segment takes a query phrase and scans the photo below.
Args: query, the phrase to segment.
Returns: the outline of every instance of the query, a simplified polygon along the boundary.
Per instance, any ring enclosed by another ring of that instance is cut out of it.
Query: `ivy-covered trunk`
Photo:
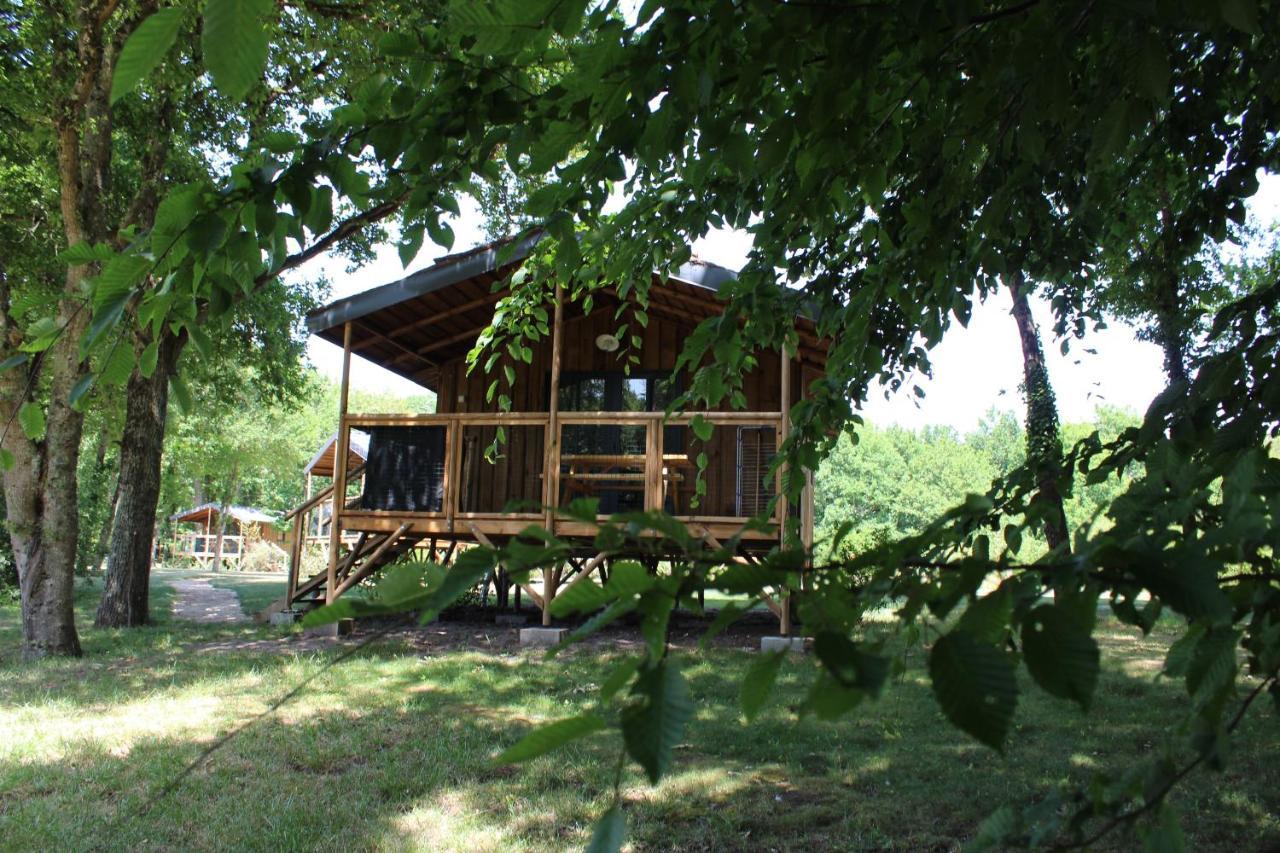
[[[164,434],[167,412],[169,380],[175,371],[185,338],[166,334],[158,346],[157,363],[149,378],[135,371],[128,382],[125,422],[120,451],[120,485],[109,553],[105,591],[96,614],[95,624],[100,627],[136,627],[149,622],[148,594],[155,527],[154,523],[160,495]],[[149,341],[138,341],[136,347],[140,353]]]
[[[3,445],[13,462],[3,479],[8,527],[20,589],[23,657],[36,658],[51,655],[80,655],[80,646],[74,620],[73,587],[79,525],[76,478],[84,416],[69,405],[71,390],[84,371],[77,348],[86,324],[82,313],[67,300],[58,315],[64,333],[27,372],[6,371],[0,396],[5,417],[26,406],[31,413],[40,409],[44,424],[32,423],[30,416],[20,430],[16,426],[4,432]],[[49,399],[46,412],[35,395],[36,379],[43,373],[49,376]],[[68,290],[77,289],[88,274],[85,266],[70,267],[66,283]]]
[[[1028,460],[1037,479],[1037,495],[1031,506],[1037,511],[1049,548],[1054,549],[1068,545],[1069,536],[1060,483],[1064,472],[1063,450],[1055,398],[1049,378],[1037,329],[1029,307],[1023,274],[1018,272],[1008,278],[1007,285],[1012,297],[1013,313],[1019,334],[1022,352],[1026,407],[1025,428]]]

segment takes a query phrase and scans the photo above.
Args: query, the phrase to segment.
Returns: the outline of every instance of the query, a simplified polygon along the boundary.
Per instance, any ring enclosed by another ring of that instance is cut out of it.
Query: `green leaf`
[[[610,674],[601,685],[600,690],[601,702],[608,703],[617,693],[628,682],[638,669],[642,662],[641,658],[633,657],[625,660],[617,667]]]
[[[1022,821],[1018,812],[1011,805],[1003,805],[982,821],[975,836],[964,848],[965,853],[978,853],[1007,846],[1009,841],[1021,832]]]
[[[427,230],[433,242],[448,250],[452,248],[455,238],[453,229],[446,223],[433,220],[427,222]]]
[[[15,462],[15,458],[11,451],[4,448],[0,448],[0,470],[6,471],[11,470]]]
[[[497,763],[504,764],[523,762],[542,755],[571,741],[603,729],[605,725],[604,719],[595,714],[586,714],[557,721],[534,729],[505,751],[496,759]]]
[[[1076,702],[1084,709],[1088,709],[1097,684],[1099,672],[1099,650],[1096,642],[1084,626],[1080,625],[1068,612],[1055,605],[1040,605],[1032,610],[1023,623],[1021,636],[1024,656],[1027,667],[1035,681],[1050,694]]]
[[[830,632],[821,632],[814,639],[814,652],[830,674],[845,687],[855,689],[877,697],[881,692],[890,672],[890,662],[887,658],[864,651],[846,636]]]
[[[627,596],[643,594],[653,588],[656,581],[641,564],[635,561],[628,560],[615,563],[610,572],[605,588],[612,595],[619,598]]]
[[[170,390],[181,413],[185,414],[189,414],[193,411],[192,400],[189,389],[183,378],[176,374],[170,378]]]
[[[99,378],[105,385],[122,385],[126,383],[133,370],[135,363],[135,357],[131,347],[119,344],[112,348],[101,370]]]
[[[625,816],[619,806],[613,805],[600,819],[597,823],[585,853],[617,853],[621,848],[622,842],[625,836],[626,826]]]
[[[92,373],[86,373],[77,380],[70,391],[68,402],[71,407],[78,410],[78,405],[84,396],[94,384],[95,378]]]
[[[158,359],[158,341],[153,341],[144,349],[139,358],[138,366],[140,374],[145,378],[149,378],[153,375],[157,365]]]
[[[268,55],[268,37],[262,23],[274,6],[269,0],[207,0],[204,11],[202,46],[205,65],[220,93],[233,102],[240,103],[255,84],[263,77]]]
[[[1239,634],[1234,628],[1213,627],[1201,637],[1187,666],[1186,683],[1188,694],[1196,700],[1197,705],[1204,706],[1220,692],[1228,688],[1235,678],[1237,667],[1236,657]]]
[[[43,409],[37,402],[26,402],[19,408],[18,419],[25,436],[34,441],[39,441],[44,437],[46,428],[45,415]]]
[[[0,372],[14,368],[26,363],[30,357],[27,353],[19,353],[0,362]]]
[[[786,655],[785,649],[770,653],[762,653],[752,664],[744,675],[740,689],[739,701],[744,715],[748,722],[753,721],[772,691],[781,665]]]
[[[205,330],[199,326],[193,324],[185,327],[190,341],[197,354],[204,358],[208,358],[212,352],[213,346],[211,338]]]
[[[169,7],[157,10],[143,21],[125,42],[119,54],[114,71],[110,100],[112,104],[134,89],[138,83],[154,69],[169,51],[173,44],[184,17],[184,11],[180,8]]]
[[[1157,38],[1149,36],[1140,40],[1137,56],[1136,76],[1139,83],[1143,86],[1145,93],[1154,100],[1162,100],[1168,96],[1170,91],[1170,73],[1168,52]]]
[[[92,306],[95,314],[104,313],[113,306],[121,303],[143,279],[151,266],[151,262],[148,258],[135,254],[115,255],[105,266],[100,274],[93,279],[93,293]]]
[[[104,244],[90,244],[86,242],[82,242],[68,248],[59,255],[59,259],[66,264],[75,265],[108,261],[115,255],[115,250]]]
[[[704,442],[709,441],[713,433],[714,425],[709,421],[700,415],[695,415],[690,422],[690,427],[698,439]]]
[[[991,593],[969,604],[957,624],[957,628],[964,631],[981,640],[992,643],[998,643],[1006,637],[1013,610],[1012,596],[1007,586],[1003,585]]]
[[[590,612],[602,607],[614,597],[598,584],[589,579],[584,579],[556,595],[549,607],[553,616],[562,617],[577,612]]]
[[[1014,667],[1009,655],[993,645],[982,642],[966,633],[956,631],[939,639],[930,651],[929,669],[935,695],[944,713],[952,723],[981,742],[998,750],[1002,749],[1016,707],[1018,691]]]
[[[651,782],[656,784],[669,767],[674,750],[682,738],[685,725],[693,714],[693,705],[686,682],[678,667],[669,661],[662,661],[642,673],[630,693],[638,700],[623,711],[620,718],[624,741],[628,752],[643,768]]]

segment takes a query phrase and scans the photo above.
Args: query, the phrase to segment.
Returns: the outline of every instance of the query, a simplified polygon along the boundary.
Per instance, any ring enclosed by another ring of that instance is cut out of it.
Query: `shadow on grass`
[[[168,591],[153,591],[156,626],[120,632],[85,631],[86,658],[0,668],[0,814],[6,827],[1,847],[95,849],[280,848],[543,849],[581,846],[609,800],[620,742],[615,733],[601,734],[519,767],[494,767],[489,760],[534,724],[587,710],[618,653],[582,646],[551,662],[534,655],[412,649],[401,642],[377,642],[326,669],[344,647],[300,654],[194,650],[195,645],[279,636],[256,626],[200,626],[168,620]],[[1181,685],[1153,677],[1169,637],[1139,638],[1125,628],[1100,631],[1106,666],[1090,716],[1045,695],[1025,681],[1009,747],[1003,756],[977,745],[946,723],[932,698],[919,651],[886,696],[833,723],[794,717],[814,674],[811,659],[789,659],[771,704],[751,727],[740,721],[736,691],[754,654],[724,650],[678,653],[699,706],[669,778],[652,789],[629,766],[623,784],[631,838],[637,849],[953,849],[972,834],[983,817],[1003,802],[1027,803],[1058,783],[1084,781],[1095,770],[1122,771],[1164,745],[1185,706]],[[1258,705],[1241,728],[1237,753],[1225,774],[1197,774],[1175,798],[1193,849],[1255,849],[1280,840],[1280,736],[1270,710]],[[309,678],[303,692],[226,743],[170,794],[146,808],[154,796],[207,747]],[[1132,840],[1116,838],[1111,847],[1127,850]]]
[[[582,846],[608,801],[619,744],[615,734],[601,734],[519,767],[494,767],[489,760],[534,723],[582,712],[591,704],[610,661],[582,650],[550,663],[534,656],[458,652],[420,657],[393,645],[373,645],[321,673],[332,652],[300,658],[284,655],[189,655],[155,684],[147,659],[124,663],[119,697],[144,701],[160,719],[115,737],[91,736],[74,728],[102,707],[85,701],[106,686],[107,675],[88,679],[88,696],[75,681],[58,680],[43,697],[50,718],[63,708],[71,731],[25,756],[0,752],[0,812],[6,819],[6,847],[281,849],[285,848],[542,849]],[[1015,733],[1004,756],[974,744],[943,721],[919,669],[913,669],[880,700],[837,722],[797,720],[786,709],[803,698],[812,674],[807,660],[787,664],[773,705],[750,727],[739,721],[735,691],[751,654],[721,651],[681,656],[699,707],[670,777],[654,789],[628,769],[623,796],[636,849],[954,849],[999,803],[1024,802],[1063,780],[1081,781],[1094,769],[1122,770],[1160,746],[1181,704],[1177,685],[1112,670],[1105,674],[1090,718],[1024,684]],[[1272,717],[1254,709],[1241,733],[1241,753],[1225,775],[1199,775],[1177,798],[1194,849],[1252,849],[1277,837],[1277,735]],[[317,676],[297,698],[236,736],[163,800],[152,799],[217,737],[255,714],[302,679]],[[1111,846],[1126,849],[1132,840],[1116,838]]]

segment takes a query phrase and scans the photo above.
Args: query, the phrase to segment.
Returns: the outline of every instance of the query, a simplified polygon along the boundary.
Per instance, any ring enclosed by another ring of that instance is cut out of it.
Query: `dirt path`
[[[232,590],[212,587],[207,580],[199,579],[168,581],[176,593],[173,609],[175,618],[204,623],[231,623],[245,621],[247,617],[242,610],[236,593]]]

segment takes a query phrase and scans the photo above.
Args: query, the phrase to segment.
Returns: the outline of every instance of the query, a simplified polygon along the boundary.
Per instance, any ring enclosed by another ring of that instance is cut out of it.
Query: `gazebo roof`
[[[331,435],[310,460],[304,468],[304,473],[333,478],[336,453],[337,432]],[[349,440],[348,471],[367,460],[369,436],[364,432],[357,430],[351,430]]]
[[[207,521],[212,522],[223,509],[222,505],[216,502],[208,502],[184,511],[171,515],[169,520],[181,522],[203,523]],[[247,524],[271,524],[277,521],[279,517],[254,508],[231,505],[225,508],[226,515],[242,525]]]

